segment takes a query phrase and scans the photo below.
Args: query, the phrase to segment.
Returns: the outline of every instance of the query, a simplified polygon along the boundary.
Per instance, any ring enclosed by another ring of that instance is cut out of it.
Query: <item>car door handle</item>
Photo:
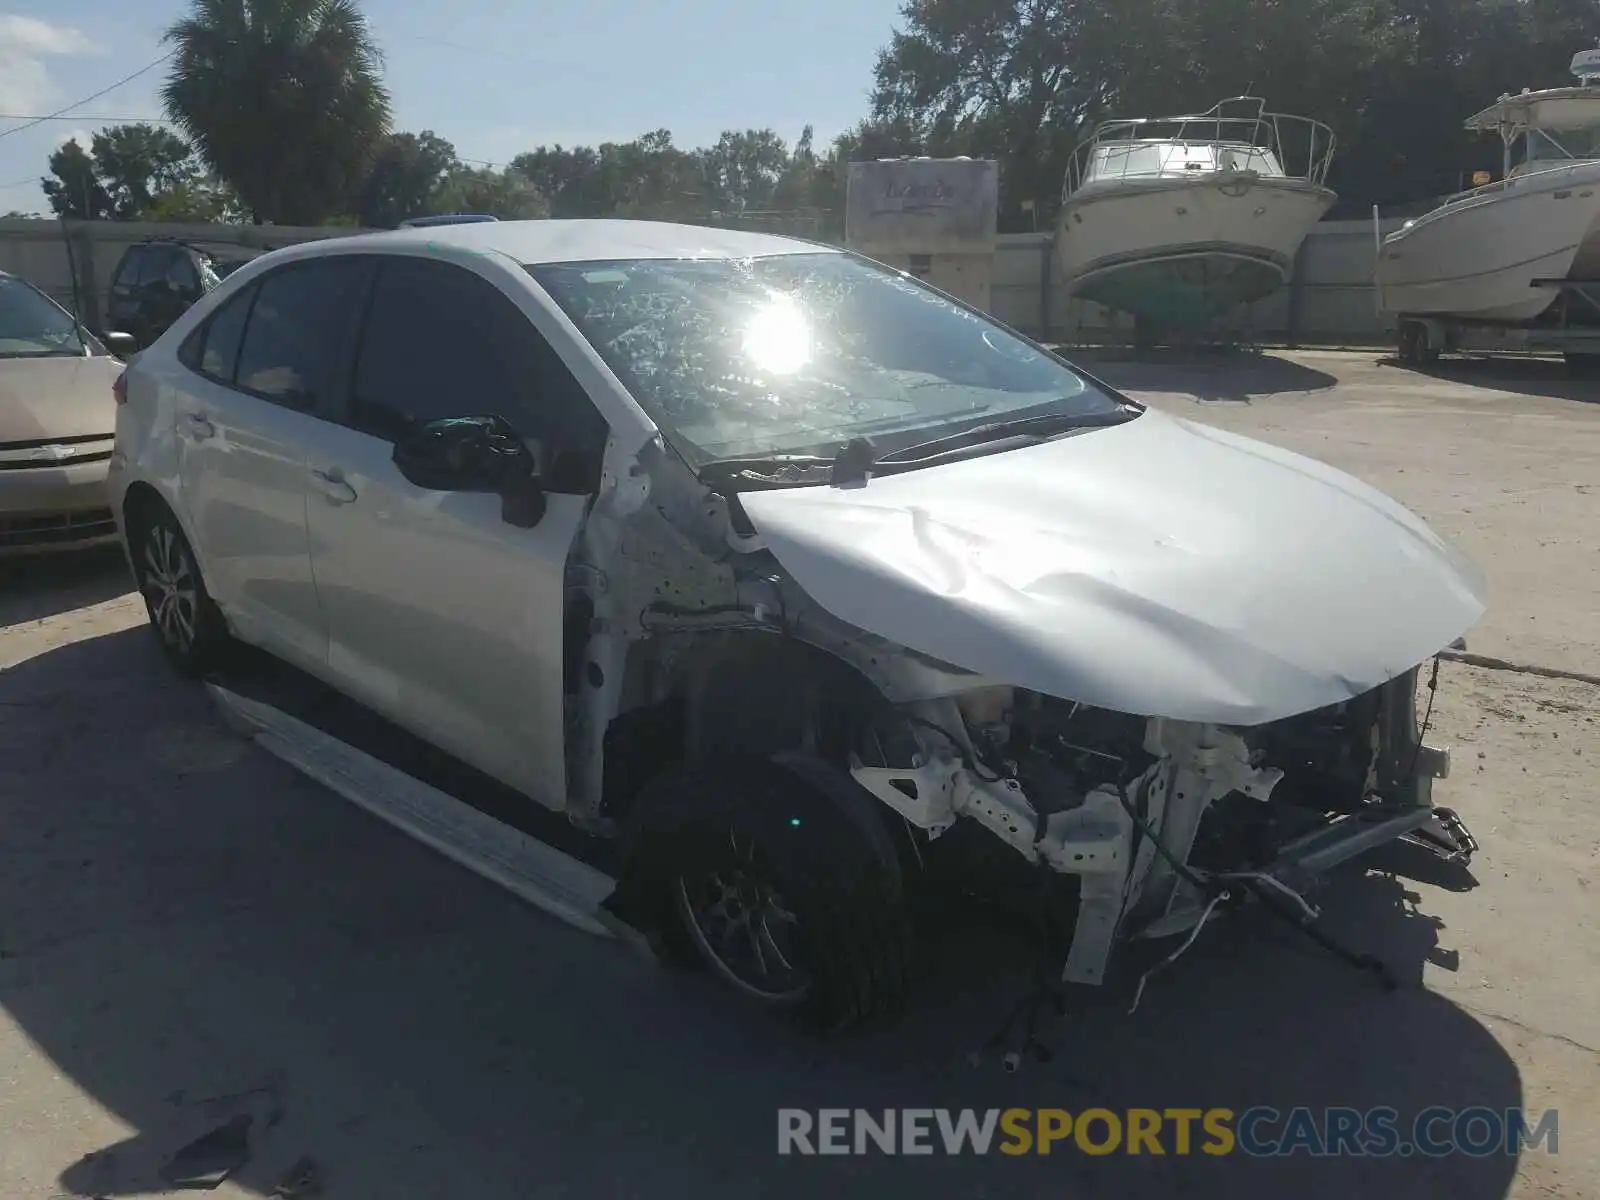
[[[326,471],[312,469],[311,475],[317,487],[331,503],[342,504],[354,502],[359,496],[336,467]]]
[[[215,435],[215,427],[203,414],[195,413],[189,413],[186,418],[187,427],[191,435],[197,439],[201,440],[209,438]]]

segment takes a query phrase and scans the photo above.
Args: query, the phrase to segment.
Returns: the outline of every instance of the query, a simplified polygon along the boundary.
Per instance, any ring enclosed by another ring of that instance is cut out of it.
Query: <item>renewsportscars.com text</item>
[[[779,1109],[778,1116],[779,1155],[1048,1155],[1055,1151],[1095,1156],[1116,1154],[1281,1157],[1303,1154],[1311,1157],[1516,1156],[1526,1148],[1558,1153],[1558,1112],[1550,1109],[1534,1116],[1521,1109],[1429,1107],[1405,1120],[1395,1108],[1275,1108],[1260,1106],[1239,1110],[1223,1108],[1108,1109],[1090,1108],[1075,1112],[1064,1109]]]

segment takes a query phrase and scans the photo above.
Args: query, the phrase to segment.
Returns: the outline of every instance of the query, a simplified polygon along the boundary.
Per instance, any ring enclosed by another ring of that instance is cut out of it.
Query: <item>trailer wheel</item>
[[[858,824],[801,776],[770,761],[745,762],[729,765],[684,768],[659,777],[639,797],[629,868],[634,895],[647,895],[657,952],[670,963],[707,967],[735,991],[762,1007],[788,1011],[815,1028],[833,1030],[901,1010],[909,990],[910,923],[897,874],[886,866]]]
[[[1398,356],[1401,364],[1414,368],[1436,363],[1440,356],[1440,347],[1430,346],[1427,326],[1423,322],[1412,320],[1401,321],[1398,332]]]

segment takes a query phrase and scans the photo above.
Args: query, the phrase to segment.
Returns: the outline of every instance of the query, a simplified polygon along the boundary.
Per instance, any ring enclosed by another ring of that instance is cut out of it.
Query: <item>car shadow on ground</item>
[[[1333,931],[1388,960],[1403,982],[1394,994],[1290,932],[1246,915],[1211,927],[1127,1015],[1136,971],[1171,947],[1139,948],[1104,989],[1082,997],[1053,1031],[1056,1059],[1012,1074],[967,1061],[1019,995],[1027,959],[1020,939],[952,896],[931,928],[917,1009],[895,1028],[818,1041],[740,1005],[701,974],[673,974],[541,915],[348,805],[224,729],[200,689],[172,680],[142,629],[54,649],[0,676],[4,872],[0,874],[0,1004],[50,1064],[12,1065],[12,1111],[29,1114],[29,1159],[51,1165],[53,1135],[32,1104],[67,1110],[58,1075],[136,1132],[120,1139],[109,1121],[93,1154],[73,1139],[33,1189],[112,1198],[194,1182],[208,1158],[254,1194],[298,1194],[292,1184],[321,1183],[325,1195],[357,1197],[790,1197],[1155,1195],[1440,1196],[1487,1200],[1507,1194],[1515,1158],[1259,1159],[1182,1154],[1092,1157],[1064,1142],[1050,1156],[779,1158],[778,1108],[1103,1108],[1391,1106],[1405,1117],[1428,1105],[1502,1109],[1522,1103],[1518,1071],[1487,1029],[1418,981],[1448,933],[1420,912],[1403,879],[1354,871],[1335,879],[1324,899]],[[83,1139],[86,1119],[66,1117],[66,1137]]]
[[[1461,355],[1441,358],[1437,363],[1423,367],[1407,366],[1390,354],[1378,359],[1378,365],[1435,379],[1499,391],[1590,404],[1600,403],[1600,375],[1574,375],[1561,359],[1506,356]]]
[[[131,575],[120,547],[112,545],[71,553],[37,555],[0,560],[0,628],[39,620],[109,600],[135,590]]]
[[[1131,392],[1160,392],[1182,394],[1204,403],[1251,403],[1254,398],[1324,390],[1338,383],[1333,375],[1269,352],[1245,349],[1136,351],[1106,348],[1091,348],[1078,351],[1063,349],[1063,355],[1116,388]]]

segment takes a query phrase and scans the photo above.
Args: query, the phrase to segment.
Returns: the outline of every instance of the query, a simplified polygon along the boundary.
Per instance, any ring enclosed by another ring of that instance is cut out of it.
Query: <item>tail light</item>
[[[126,370],[120,372],[113,384],[112,388],[115,400],[118,405],[126,404],[127,398]]]

